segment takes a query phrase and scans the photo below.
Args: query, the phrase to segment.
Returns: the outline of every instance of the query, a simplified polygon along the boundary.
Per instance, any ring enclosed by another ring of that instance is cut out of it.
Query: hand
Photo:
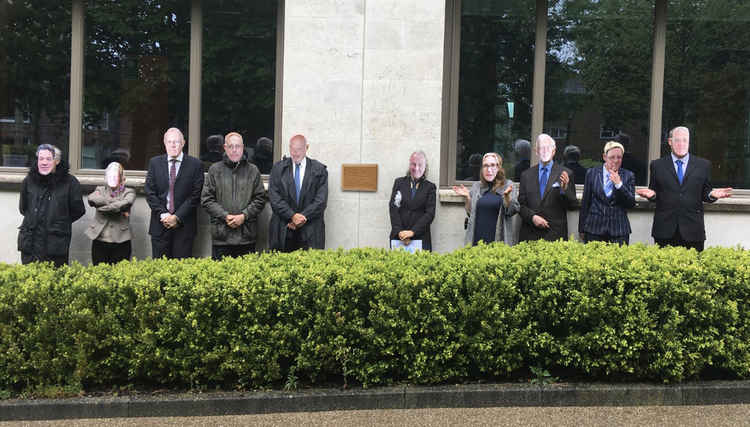
[[[470,193],[468,189],[463,185],[459,185],[461,186],[453,186],[452,188],[455,193],[460,196],[464,197],[468,199],[470,197]]]
[[[733,188],[730,187],[726,188],[721,188],[713,189],[709,195],[715,199],[718,199],[731,197],[732,193],[732,189]]]
[[[652,198],[656,195],[655,191],[652,190],[648,188],[642,188],[636,190],[636,194],[647,199],[651,199]]]
[[[615,171],[609,170],[609,177],[613,184],[616,185],[620,185],[621,181],[621,177],[619,176],[618,171]]]
[[[532,220],[533,224],[538,228],[548,229],[549,228],[549,224],[547,220],[542,217],[538,215],[533,215]]]
[[[287,228],[291,230],[296,230],[297,228],[292,221],[287,224]]]
[[[122,214],[125,218],[129,218],[130,214],[130,213],[126,211],[127,212],[122,212]]]
[[[304,225],[307,221],[306,217],[300,213],[296,213],[292,216],[291,221],[295,226],[297,228],[299,228]]]
[[[244,222],[245,218],[244,214],[230,215],[232,214],[228,215],[227,214],[226,221],[227,225],[232,228],[237,228],[241,226]]]
[[[560,176],[560,182],[561,186],[564,191],[568,189],[567,188],[569,183],[569,177],[566,171],[562,171],[561,175]]]
[[[404,243],[408,245],[407,241],[408,241],[414,236],[414,232],[411,230],[403,230],[398,233],[398,234],[399,239],[405,242]]]
[[[171,229],[176,227],[178,223],[178,220],[176,215],[172,214],[167,216],[161,221],[164,227],[168,229]]]

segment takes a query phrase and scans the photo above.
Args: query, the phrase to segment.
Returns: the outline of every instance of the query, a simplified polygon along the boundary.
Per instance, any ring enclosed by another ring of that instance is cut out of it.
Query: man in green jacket
[[[209,169],[202,192],[201,203],[209,215],[212,240],[212,258],[218,260],[225,256],[241,256],[255,251],[257,231],[257,219],[265,205],[267,198],[258,168],[247,160],[242,136],[236,132],[231,132],[225,136],[223,160],[212,165]]]

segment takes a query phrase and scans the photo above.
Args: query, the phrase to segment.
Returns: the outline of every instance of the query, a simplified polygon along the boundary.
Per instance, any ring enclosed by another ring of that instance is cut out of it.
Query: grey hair
[[[684,126],[677,126],[669,131],[668,136],[670,138],[672,138],[675,131],[684,131],[688,136],[689,137],[690,136],[690,132],[688,128]]]
[[[425,168],[422,177],[425,180],[428,172],[428,160],[425,152],[421,150],[416,150],[410,154],[409,159],[413,156],[415,155],[419,155],[420,156],[424,159],[425,163]],[[407,168],[407,171],[406,176],[410,176],[410,172]]]

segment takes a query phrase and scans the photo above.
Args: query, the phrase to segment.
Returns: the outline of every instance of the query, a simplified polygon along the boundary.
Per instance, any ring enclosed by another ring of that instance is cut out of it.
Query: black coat
[[[543,239],[550,241],[568,238],[567,215],[567,210],[571,209],[577,205],[574,181],[574,176],[571,170],[562,166],[558,162],[554,162],[550,172],[543,197],[540,196],[539,181],[538,177],[539,171],[538,164],[523,172],[521,176],[518,199],[520,206],[520,214],[522,221],[519,237],[519,241],[523,241]],[[559,185],[559,178],[563,170],[570,176],[570,181],[566,191],[561,193]],[[532,221],[533,215],[539,215],[548,221],[550,227],[546,229],[537,228]]]
[[[618,171],[623,185],[618,189],[613,186],[612,196],[607,197],[604,188],[604,173],[602,165],[588,169],[585,178],[584,190],[579,215],[579,232],[582,236],[586,233],[598,235],[621,236],[629,236],[632,231],[626,210],[635,207],[635,177],[631,171],[622,168]]]
[[[682,238],[686,241],[705,241],[704,215],[703,202],[713,202],[709,195],[712,190],[710,179],[710,161],[691,154],[683,178],[683,184],[679,183],[671,155],[666,156],[653,161],[650,166],[650,177],[649,188],[655,191],[656,195],[652,201],[656,201],[652,231],[653,239],[664,240],[672,239],[678,227]]]
[[[396,178],[394,183],[389,204],[391,226],[390,239],[395,240],[399,239],[398,232],[405,230],[412,230],[415,234],[412,240],[422,240],[422,249],[431,251],[431,240],[430,225],[434,219],[436,206],[436,185],[427,180],[422,179],[413,199],[411,195],[410,176]],[[400,193],[399,206],[396,205],[396,196]]]
[[[327,204],[328,190],[328,175],[326,166],[320,162],[307,157],[304,177],[302,181],[301,195],[299,205],[296,201],[296,191],[292,171],[292,158],[285,158],[274,164],[269,177],[269,198],[272,210],[272,214],[269,227],[269,245],[270,249],[285,250],[287,225],[295,213],[300,213],[307,218],[307,222],[299,229],[303,240],[310,248],[319,249],[325,249],[325,230],[324,215]]]
[[[72,223],[84,215],[85,211],[80,185],[77,179],[68,173],[68,169],[62,162],[57,166],[55,172],[46,176],[40,175],[35,162],[22,184],[19,203],[19,210],[24,218],[19,228],[18,243],[18,250],[24,254],[32,255],[39,259],[68,256],[72,230]]]

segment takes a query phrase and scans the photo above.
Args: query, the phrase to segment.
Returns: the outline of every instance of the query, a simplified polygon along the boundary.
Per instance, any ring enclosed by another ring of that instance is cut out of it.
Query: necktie
[[[611,197],[613,190],[613,182],[611,181],[609,173],[607,173],[606,176],[606,183],[604,189],[606,197]]]
[[[678,159],[677,161],[676,159],[677,169],[677,174],[680,185],[682,185],[683,181],[684,174],[683,171],[683,161]]]
[[[413,200],[416,194],[417,188],[415,181],[411,181],[411,197]]]
[[[299,204],[299,200],[301,191],[300,166],[300,163],[296,163],[295,168],[294,177],[296,192],[296,203]]]
[[[542,167],[541,175],[539,179],[539,181],[540,197],[543,198],[548,178],[547,171],[547,167]]]
[[[168,209],[169,213],[173,214],[175,210],[174,207],[174,189],[176,177],[176,159],[171,159],[170,161],[171,165],[169,175],[169,192]]]

